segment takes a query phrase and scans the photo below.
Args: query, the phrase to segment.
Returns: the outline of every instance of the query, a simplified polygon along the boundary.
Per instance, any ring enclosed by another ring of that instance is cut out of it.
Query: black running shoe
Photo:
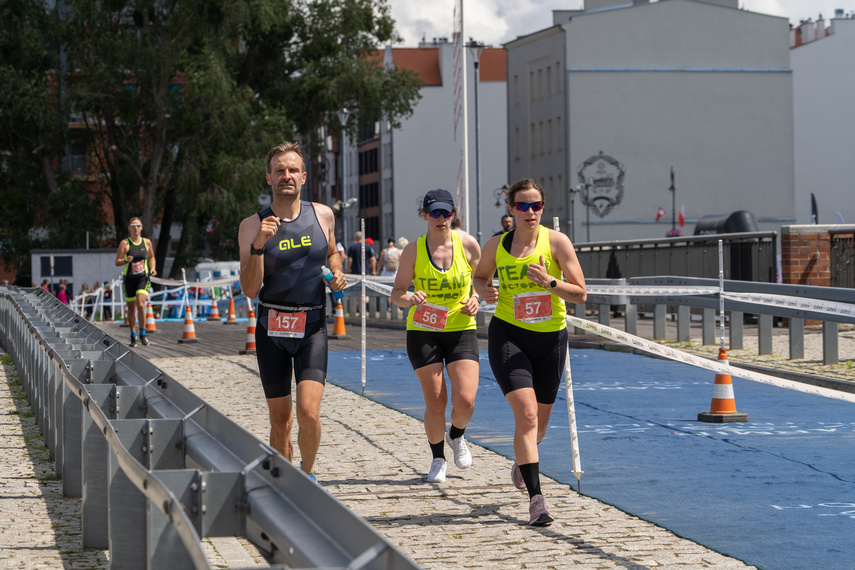
[[[137,340],[136,338],[132,338],[129,344],[130,347],[133,348],[137,347]]]
[[[140,340],[143,346],[145,346],[149,345],[149,342],[146,335],[141,335],[140,338]]]

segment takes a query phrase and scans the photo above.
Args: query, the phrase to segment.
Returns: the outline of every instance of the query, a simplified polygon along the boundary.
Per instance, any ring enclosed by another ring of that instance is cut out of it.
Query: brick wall
[[[781,245],[781,266],[783,283],[817,286],[830,286],[830,239],[828,230],[835,226],[812,225],[782,226]]]
[[[781,260],[782,282],[789,284],[798,284],[816,286],[830,286],[831,275],[830,270],[830,241],[829,230],[839,228],[835,225],[796,225],[782,227],[781,242]]]

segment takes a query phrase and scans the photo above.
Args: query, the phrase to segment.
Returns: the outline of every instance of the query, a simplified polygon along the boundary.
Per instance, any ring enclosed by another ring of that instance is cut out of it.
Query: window
[[[81,139],[72,139],[69,144],[68,159],[68,168],[72,175],[83,175],[87,173],[87,166],[86,145]]]
[[[514,100],[515,104],[519,105],[519,76],[515,74],[514,79]]]
[[[362,175],[377,172],[379,167],[378,160],[378,150],[377,148],[364,151],[359,153],[359,175]]]
[[[528,90],[529,94],[529,101],[534,101],[535,97],[534,71],[529,71],[529,88]]]
[[[563,147],[562,124],[562,117],[558,116],[560,117],[556,117],[556,149],[561,151]]]
[[[517,126],[515,129],[515,147],[514,158],[519,161],[520,157],[520,130]]]
[[[548,139],[547,148],[547,152],[552,154],[553,148],[553,121],[549,118],[547,126],[547,141]]]
[[[546,71],[546,95],[547,97],[551,96],[552,86],[552,68],[547,66]]]
[[[561,93],[562,87],[562,74],[560,64],[560,62],[555,62],[556,84],[556,91]]]
[[[535,156],[536,152],[535,141],[536,133],[535,128],[535,123],[531,123],[530,126],[529,150],[530,156]]]
[[[379,206],[379,182],[371,182],[373,183],[364,184],[359,186],[359,198],[360,208],[364,209]]]
[[[544,95],[542,94],[544,93],[543,88],[543,69],[541,68],[542,69],[538,69],[538,98],[542,99]]]
[[[543,121],[539,121],[539,151],[542,156],[544,153],[544,126]]]
[[[54,255],[54,268],[53,277],[73,277],[73,270],[72,255]],[[40,258],[40,271],[43,278],[48,278],[51,276],[50,255],[42,255]]]

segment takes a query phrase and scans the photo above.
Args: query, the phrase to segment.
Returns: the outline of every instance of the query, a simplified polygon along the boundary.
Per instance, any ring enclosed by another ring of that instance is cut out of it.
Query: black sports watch
[[[554,278],[553,277],[549,285],[551,289],[554,289],[557,285],[557,280]]]
[[[250,251],[251,255],[263,255],[265,252],[264,248],[256,249],[253,244],[251,244],[251,249]]]

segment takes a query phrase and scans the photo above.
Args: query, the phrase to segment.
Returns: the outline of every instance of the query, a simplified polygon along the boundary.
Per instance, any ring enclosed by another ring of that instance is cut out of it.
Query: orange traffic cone
[[[145,329],[146,333],[156,333],[156,324],[152,304],[148,301],[147,306],[145,324]]]
[[[125,305],[124,312],[124,322],[119,326],[122,327],[129,327],[130,325],[129,326],[128,312],[127,305]]]
[[[698,421],[714,423],[749,422],[748,414],[737,413],[732,383],[731,375],[727,374],[716,374],[710,409],[709,413],[702,413],[698,414]],[[725,348],[719,348],[718,361],[727,361],[728,359]]]
[[[218,305],[216,299],[212,299],[212,305],[210,313],[207,320],[210,321],[217,321],[221,320],[218,310]]]
[[[183,334],[182,338],[177,341],[180,343],[193,343],[199,341],[196,337],[191,308],[188,306],[186,309],[185,316]]]
[[[345,324],[342,303],[340,299],[337,302],[337,306],[335,312],[333,333],[328,337],[332,339],[341,339],[348,338],[345,331]]]
[[[244,350],[240,350],[238,354],[244,355],[248,354],[252,355],[256,354],[256,344],[255,340],[256,322],[256,317],[252,308],[250,306],[248,314],[248,321],[246,345]]]
[[[237,324],[237,320],[236,315],[234,299],[230,297],[229,307],[228,312],[227,319],[224,324]]]

